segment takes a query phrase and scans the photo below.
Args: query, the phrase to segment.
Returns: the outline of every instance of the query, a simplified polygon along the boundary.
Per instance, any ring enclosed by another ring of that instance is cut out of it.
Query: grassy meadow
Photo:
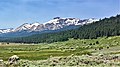
[[[111,65],[118,67],[120,66],[120,36],[115,36],[113,37],[101,37],[97,39],[69,39],[69,41],[61,42],[50,43],[50,44],[45,43],[35,44],[30,44],[12,43],[7,44],[5,43],[0,43],[0,59],[4,59],[2,60],[7,61],[10,56],[15,55],[19,56],[22,61],[21,60],[21,65],[23,61],[26,61],[31,64],[36,65],[36,66],[25,64],[31,67],[37,67],[44,65],[44,66],[47,65],[46,67],[49,66],[78,66],[76,65],[81,66],[79,65],[86,66],[97,65],[101,67],[106,66],[113,66]],[[58,61],[54,61],[53,59],[60,60]],[[106,63],[103,61],[107,60]],[[87,65],[86,62],[89,62]],[[117,56],[117,58],[113,58]],[[19,67],[23,67],[25,66],[21,66]],[[83,60],[85,62],[82,62]],[[109,59],[112,58],[114,59]],[[72,59],[73,57],[73,61]],[[80,61],[81,59],[82,61]],[[70,60],[67,60],[68,59]],[[100,60],[102,61],[99,61]],[[76,62],[77,61],[79,62]],[[63,63],[64,62],[66,63]],[[38,66],[37,65],[38,63]],[[101,66],[102,65],[104,66]]]

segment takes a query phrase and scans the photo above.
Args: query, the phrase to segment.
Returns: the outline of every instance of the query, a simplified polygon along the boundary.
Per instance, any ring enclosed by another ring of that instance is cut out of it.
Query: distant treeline
[[[52,33],[38,34],[26,37],[14,38],[2,40],[0,40],[4,42],[8,42],[23,43],[42,43],[46,42],[49,43],[61,41],[66,41],[70,38],[79,39],[96,39],[94,38],[106,36],[107,37],[111,36],[115,36],[120,35],[120,15],[116,15],[118,16],[107,18],[105,18],[101,20],[101,19],[98,21],[91,24],[85,25],[81,27],[78,29],[64,31],[60,32]]]

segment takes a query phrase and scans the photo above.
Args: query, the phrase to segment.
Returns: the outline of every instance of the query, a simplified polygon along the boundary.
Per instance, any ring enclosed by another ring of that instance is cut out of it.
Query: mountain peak
[[[60,17],[55,17],[52,19],[60,19]]]
[[[36,23],[32,23],[31,25],[34,25],[37,26],[41,24],[38,22],[34,22]]]

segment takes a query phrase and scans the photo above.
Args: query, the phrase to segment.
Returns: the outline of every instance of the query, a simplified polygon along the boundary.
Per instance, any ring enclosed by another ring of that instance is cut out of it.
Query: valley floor
[[[44,43],[36,44],[29,44],[11,43],[1,43],[0,46],[0,59],[3,59],[4,61],[4,63],[7,63],[8,58],[13,55],[16,55],[20,57],[20,61],[19,62],[18,67],[26,67],[24,66],[33,67],[50,67],[48,66],[54,67],[52,66],[61,67],[71,67],[69,66],[76,67],[91,67],[89,66],[98,67],[120,67],[120,36],[116,36],[112,37],[103,37],[96,39],[69,39],[69,41],[61,42],[57,42],[49,44]],[[5,65],[7,64],[3,64]]]

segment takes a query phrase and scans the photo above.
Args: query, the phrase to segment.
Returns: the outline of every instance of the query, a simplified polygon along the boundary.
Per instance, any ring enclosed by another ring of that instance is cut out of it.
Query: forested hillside
[[[38,34],[26,37],[16,38],[9,39],[3,40],[0,41],[10,42],[25,43],[41,43],[46,42],[48,43],[62,41],[66,41],[70,38],[79,39],[77,38],[84,39],[94,39],[98,37],[102,37],[104,36],[108,37],[111,36],[115,36],[120,35],[120,15],[116,15],[118,16],[108,18],[104,18],[104,19],[98,21],[91,24],[85,25],[79,28],[80,29],[70,30],[65,31],[54,33]]]

